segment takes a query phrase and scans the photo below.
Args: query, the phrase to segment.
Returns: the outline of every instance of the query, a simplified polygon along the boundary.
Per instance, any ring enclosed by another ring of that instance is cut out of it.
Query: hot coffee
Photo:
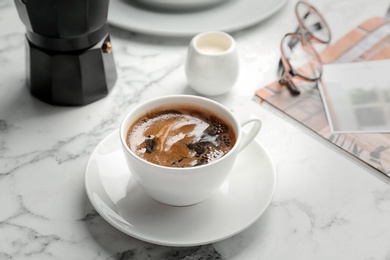
[[[173,167],[192,167],[207,164],[220,158],[229,152],[236,142],[236,136],[232,126],[214,113],[205,109],[191,106],[182,105],[173,107],[166,106],[155,109],[140,117],[128,128],[126,142],[129,148],[140,157],[148,161],[162,166]]]

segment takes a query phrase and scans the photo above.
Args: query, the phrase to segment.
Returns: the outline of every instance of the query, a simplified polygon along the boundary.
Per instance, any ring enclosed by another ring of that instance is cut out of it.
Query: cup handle
[[[251,129],[242,140],[239,147],[239,152],[243,150],[256,136],[259,132],[261,128],[262,124],[261,120],[257,118],[251,118],[253,119],[248,119],[244,121],[241,123],[241,127],[243,127],[248,124],[253,122],[254,123]]]

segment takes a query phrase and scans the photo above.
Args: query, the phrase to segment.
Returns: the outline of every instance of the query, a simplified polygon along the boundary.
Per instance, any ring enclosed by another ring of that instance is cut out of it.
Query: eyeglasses
[[[297,95],[301,92],[293,81],[299,80],[310,81],[316,81],[321,78],[322,72],[322,64],[319,56],[311,43],[321,43],[326,44],[330,42],[331,38],[331,32],[326,22],[321,14],[310,4],[303,2],[297,2],[295,9],[295,14],[299,24],[297,30],[293,33],[287,33],[283,38],[280,45],[281,53],[281,60],[279,64],[279,71],[281,71],[281,78],[278,83],[286,86],[292,95]]]

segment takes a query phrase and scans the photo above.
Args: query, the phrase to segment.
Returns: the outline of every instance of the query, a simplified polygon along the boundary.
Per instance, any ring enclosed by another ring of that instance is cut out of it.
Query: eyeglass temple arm
[[[293,82],[292,80],[288,80],[282,79],[278,82],[281,83],[279,84],[286,85],[287,88],[291,94],[291,95],[295,96],[300,94],[300,91]]]
[[[385,14],[385,18],[389,23],[390,21],[390,5],[389,8],[387,11],[386,16]]]

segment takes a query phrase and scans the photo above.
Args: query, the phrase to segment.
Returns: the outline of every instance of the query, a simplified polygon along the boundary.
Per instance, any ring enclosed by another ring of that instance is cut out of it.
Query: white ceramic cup
[[[231,111],[222,105],[210,99],[191,95],[171,95],[150,100],[140,104],[130,111],[124,118],[120,127],[120,138],[125,157],[129,168],[135,180],[143,189],[146,193],[156,200],[166,204],[177,206],[185,206],[195,204],[206,199],[221,186],[232,168],[238,154],[240,150],[244,148],[253,140],[260,130],[261,126],[261,121],[257,118],[247,120],[240,124]],[[180,168],[168,167],[159,165],[149,162],[135,154],[126,143],[127,131],[132,123],[149,111],[165,105],[174,106],[176,103],[178,106],[187,105],[198,107],[202,110],[206,109],[213,112],[231,124],[236,135],[236,143],[229,152],[219,159],[207,164],[193,167]],[[254,122],[251,129],[243,138],[242,127],[250,122]]]
[[[231,90],[234,86],[237,80],[239,73],[239,64],[237,48],[234,38],[226,33],[218,31],[211,31],[198,34],[191,41],[188,50],[185,66],[185,71],[188,83],[195,91],[203,95],[212,96],[224,94]]]

